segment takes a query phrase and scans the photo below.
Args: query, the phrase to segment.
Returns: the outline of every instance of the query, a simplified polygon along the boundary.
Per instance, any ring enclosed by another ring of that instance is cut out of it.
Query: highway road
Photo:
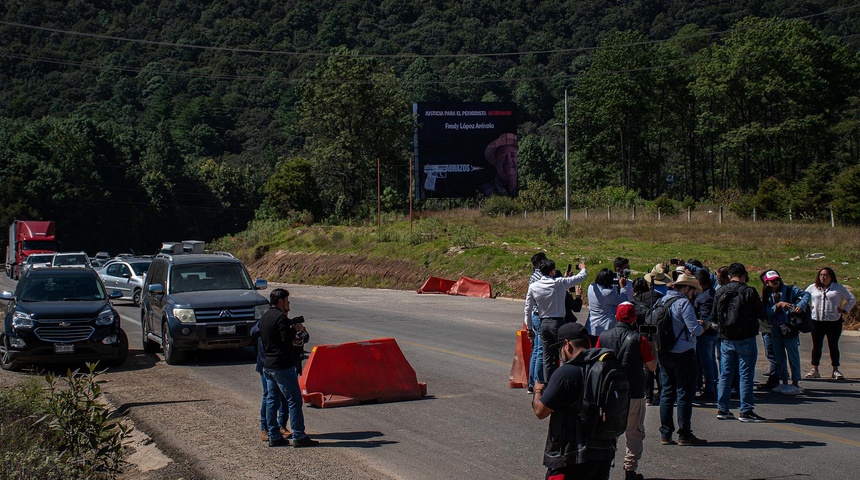
[[[473,477],[507,479],[543,478],[542,455],[548,421],[535,419],[525,390],[507,388],[515,335],[522,321],[523,301],[416,294],[412,292],[290,285],[293,314],[306,317],[312,345],[347,342],[384,337],[395,338],[421,381],[428,384],[428,398],[416,401],[363,405],[328,409],[304,408],[308,432],[328,447],[339,447],[364,464],[368,478],[436,479]],[[844,383],[829,380],[803,381],[806,394],[793,398],[774,393],[756,393],[757,412],[772,421],[763,425],[716,420],[714,404],[696,406],[693,416],[694,434],[710,441],[706,447],[660,446],[658,407],[647,407],[645,454],[639,470],[649,478],[686,479],[855,478],[854,469],[860,467],[860,438],[858,378],[860,374],[860,337],[842,338]],[[112,377],[137,375],[156,362],[175,378],[216,391],[227,392],[251,414],[259,408],[260,387],[250,349],[227,354],[209,352],[192,357],[187,365],[168,367],[157,357],[141,353],[139,311],[128,302],[117,302],[132,348],[128,369],[114,369]],[[158,399],[138,390],[135,404],[157,408]],[[256,428],[252,422],[236,426],[231,435],[252,435]],[[611,478],[622,478],[623,442]],[[803,371],[807,371],[809,339],[802,339]],[[219,477],[216,467],[200,474],[206,477]],[[758,372],[766,366],[761,353]],[[5,287],[12,282],[4,277],[0,282]],[[156,442],[166,437],[155,432]]]

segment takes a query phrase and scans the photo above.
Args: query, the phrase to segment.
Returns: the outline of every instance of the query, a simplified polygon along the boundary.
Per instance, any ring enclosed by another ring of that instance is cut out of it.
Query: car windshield
[[[36,254],[34,255],[30,255],[27,260],[27,263],[31,264],[42,263],[51,263],[53,258],[53,254],[43,255]]]
[[[56,276],[29,276],[20,287],[20,301],[25,302],[85,301],[106,300],[106,293],[102,285],[94,275],[60,275]]]
[[[134,262],[129,264],[137,276],[141,276],[147,272],[151,263],[152,262]]]
[[[171,269],[169,292],[174,293],[214,290],[227,290],[232,289],[249,290],[253,289],[250,278],[240,263],[208,263],[206,264],[176,265]]]
[[[44,250],[57,251],[57,243],[54,241],[34,240],[23,241],[22,250]]]
[[[53,261],[53,265],[58,266],[83,265],[87,265],[87,257],[81,254],[79,255],[59,255],[55,256]]]

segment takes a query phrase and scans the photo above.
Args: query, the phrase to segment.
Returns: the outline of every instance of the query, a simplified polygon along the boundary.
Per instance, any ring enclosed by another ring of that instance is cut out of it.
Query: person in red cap
[[[595,347],[613,350],[621,361],[630,386],[630,403],[625,434],[626,440],[626,452],[624,464],[625,480],[638,480],[644,477],[636,471],[643,452],[643,443],[645,436],[645,378],[643,366],[654,372],[657,368],[657,361],[652,351],[650,342],[638,332],[636,325],[637,314],[634,305],[629,302],[623,302],[617,306],[615,314],[617,321],[614,327],[601,333]]]

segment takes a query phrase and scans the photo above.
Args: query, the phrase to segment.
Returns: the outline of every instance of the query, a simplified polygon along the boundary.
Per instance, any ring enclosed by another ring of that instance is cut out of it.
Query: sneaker
[[[264,442],[268,442],[269,438],[266,430],[262,429],[261,430],[261,440]]]
[[[625,480],[644,480],[644,476],[642,474],[638,474],[635,470],[629,470],[625,471]]]
[[[670,437],[661,437],[661,439],[660,441],[662,445],[673,445],[677,443]]]
[[[285,447],[290,445],[290,441],[285,438],[281,438],[276,440],[271,440],[268,442],[268,446],[271,447]]]
[[[781,384],[772,389],[771,392],[776,393],[785,394],[789,386],[786,384]]]
[[[762,423],[767,422],[767,419],[756,414],[754,411],[750,410],[749,412],[741,412],[739,417],[739,421],[747,423]]]
[[[694,435],[690,435],[689,437],[679,437],[678,444],[682,446],[701,446],[707,444],[707,440],[702,439],[698,438]]]
[[[797,395],[801,393],[799,387],[792,385],[786,385],[784,389],[780,392],[786,395]]]
[[[821,378],[820,372],[816,369],[814,370],[812,370],[805,375],[805,378]]]
[[[719,410],[717,414],[717,418],[720,420],[733,420],[736,418],[735,417],[732,412],[728,411]]]
[[[832,378],[833,378],[837,380],[844,380],[844,375],[838,370],[834,370],[834,371],[832,374]]]
[[[309,437],[303,437],[303,438],[296,440],[292,442],[293,447],[296,448],[310,447],[319,445],[319,441],[314,440]]]
[[[526,391],[527,394],[534,394],[534,388],[532,387],[528,387]]]

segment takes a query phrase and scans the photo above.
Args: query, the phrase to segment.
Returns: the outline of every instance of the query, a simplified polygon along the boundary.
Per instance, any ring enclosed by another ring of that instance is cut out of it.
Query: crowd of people
[[[804,289],[785,283],[778,271],[770,269],[759,275],[760,291],[751,285],[745,265],[736,262],[712,271],[697,260],[674,259],[654,266],[647,274],[631,281],[628,258],[616,257],[613,268],[599,271],[594,282],[587,287],[588,317],[582,325],[564,308],[572,286],[580,298],[587,272],[585,264],[580,264],[578,273],[562,274],[542,252],[532,256],[533,272],[526,297],[524,323],[534,341],[528,391],[534,394],[532,405],[537,418],[551,417],[544,459],[548,480],[608,478],[614,454],[608,456],[605,442],[585,436],[579,417],[586,363],[595,348],[611,351],[620,360],[629,384],[629,400],[624,468],[627,480],[644,478],[637,470],[643,452],[645,405],[660,404],[660,442],[664,445],[696,446],[708,444],[692,432],[692,408],[694,402],[716,402],[718,420],[738,420],[749,424],[768,421],[754,411],[755,368],[758,357],[758,338],[761,334],[769,369],[766,381],[758,388],[786,395],[802,395],[801,379],[800,338],[808,332],[812,340],[811,369],[804,378],[821,378],[820,365],[825,337],[830,355],[832,379],[841,380],[839,342],[844,316],[852,309],[857,299],[838,282],[832,267],[819,268],[813,283]],[[659,306],[670,313],[674,340],[657,348],[656,333],[647,327]],[[731,411],[733,395],[739,397],[739,413],[737,417]]]

